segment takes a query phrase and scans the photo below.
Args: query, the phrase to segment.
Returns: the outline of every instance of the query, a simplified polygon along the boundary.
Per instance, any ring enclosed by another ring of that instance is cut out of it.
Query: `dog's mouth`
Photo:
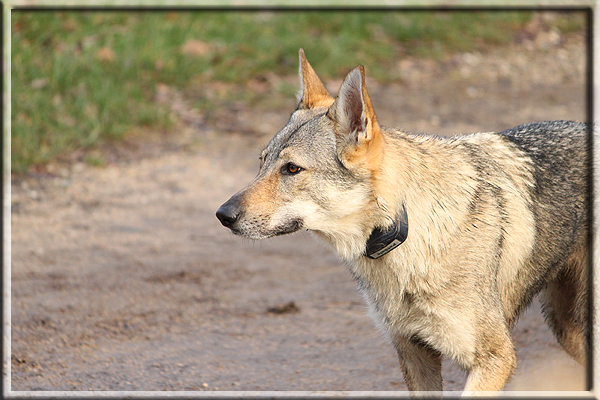
[[[292,220],[287,223],[283,225],[281,225],[275,228],[274,231],[275,232],[273,236],[279,236],[296,232],[297,231],[302,229],[303,224],[301,220],[295,219],[297,220]]]
[[[238,224],[228,227],[233,234],[254,240],[259,240],[271,238],[276,236],[280,236],[296,232],[302,229],[303,225],[302,221],[296,219],[279,225],[272,229],[267,231],[253,228],[251,229]]]

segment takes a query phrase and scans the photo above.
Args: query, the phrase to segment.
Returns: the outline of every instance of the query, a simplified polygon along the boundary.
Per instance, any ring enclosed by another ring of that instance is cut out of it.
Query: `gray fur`
[[[237,234],[258,240],[306,228],[331,246],[346,261],[379,327],[395,346],[407,385],[412,392],[442,390],[441,357],[449,357],[469,371],[466,392],[501,389],[517,365],[510,330],[522,310],[540,292],[545,317],[565,351],[583,363],[587,353],[589,311],[588,306],[589,190],[588,124],[565,121],[536,122],[498,133],[483,133],[447,138],[411,134],[379,126],[365,87],[364,70],[361,66],[350,73],[342,85],[338,99],[331,98],[300,51],[302,85],[298,107],[285,127],[273,138],[261,156],[261,168],[256,179],[225,203],[217,213],[219,220]],[[375,261],[363,255],[371,231],[391,225],[400,207],[407,209],[409,233],[405,243]]]

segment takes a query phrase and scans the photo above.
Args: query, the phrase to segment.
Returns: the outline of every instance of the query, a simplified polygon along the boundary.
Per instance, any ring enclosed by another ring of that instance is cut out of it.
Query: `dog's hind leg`
[[[423,342],[404,337],[394,339],[394,344],[398,352],[400,363],[404,378],[411,395],[421,395],[416,391],[437,391],[441,397],[442,386],[441,363],[441,354]],[[423,394],[430,397],[433,394]]]
[[[567,353],[580,363],[585,365],[589,333],[588,324],[588,301],[587,258],[583,256],[576,260],[570,260],[560,274],[544,288],[540,294],[540,299],[542,303],[542,311],[548,324],[554,333],[558,341]]]

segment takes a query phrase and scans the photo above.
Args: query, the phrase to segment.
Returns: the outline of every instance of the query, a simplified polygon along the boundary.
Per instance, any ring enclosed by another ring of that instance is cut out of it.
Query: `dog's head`
[[[292,114],[287,124],[270,142],[260,157],[261,165],[257,177],[245,188],[233,196],[218,209],[217,216],[221,223],[235,233],[252,239],[261,239],[308,229],[329,238],[351,235],[364,241],[372,229],[377,217],[373,214],[377,208],[373,185],[381,163],[382,139],[378,123],[365,84],[365,72],[361,65],[347,75],[335,100],[330,95],[310,65],[301,48],[300,53],[300,88],[297,108]]]

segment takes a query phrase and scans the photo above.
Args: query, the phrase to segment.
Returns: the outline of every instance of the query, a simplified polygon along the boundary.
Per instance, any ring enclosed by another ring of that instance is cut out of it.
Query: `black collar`
[[[375,228],[367,241],[365,255],[372,259],[376,259],[388,253],[400,245],[406,240],[408,233],[408,220],[405,208],[403,204],[396,216],[394,224],[390,227],[383,231],[379,228]]]

